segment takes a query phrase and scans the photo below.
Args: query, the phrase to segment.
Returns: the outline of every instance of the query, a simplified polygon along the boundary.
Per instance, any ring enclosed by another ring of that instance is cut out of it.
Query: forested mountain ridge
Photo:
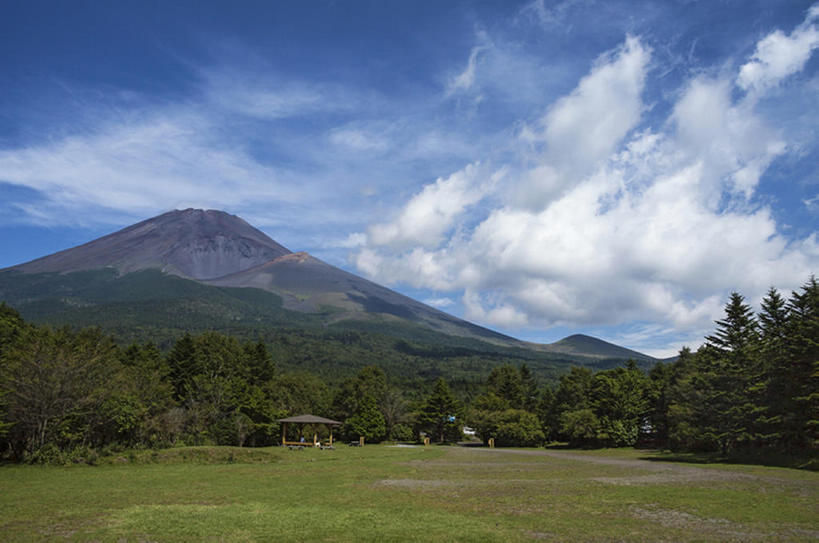
[[[466,349],[473,353],[496,352],[498,346],[529,358],[560,364],[571,362],[606,368],[631,357],[648,365],[655,359],[587,336],[574,336],[548,346],[526,343],[449,315],[377,284],[330,265],[304,252],[292,252],[238,217],[219,211],[187,209],[168,212],[85,244],[0,271],[0,300],[6,301],[33,322],[59,325],[88,326],[99,325],[123,341],[152,341],[166,345],[186,331],[220,330],[249,337],[272,337],[274,330],[305,331],[316,337],[339,330],[352,330],[424,345],[409,348],[435,354],[437,360],[446,349]]]
[[[66,301],[62,295],[67,288],[59,280],[76,283],[76,277],[63,277],[72,272],[112,271],[105,290],[111,300],[123,297],[116,290],[120,279],[132,273],[153,270],[169,275],[222,287],[249,287],[275,294],[280,301],[272,311],[282,308],[315,316],[325,325],[347,320],[375,323],[412,323],[449,335],[474,338],[507,346],[524,346],[518,340],[454,317],[379,285],[330,265],[304,252],[293,253],[238,217],[216,210],[185,209],[168,212],[82,245],[0,271],[3,276],[0,297],[18,308],[24,315],[31,316],[26,306],[36,301],[40,306],[57,303],[48,309],[53,312],[71,312],[71,305],[105,305],[109,301],[99,296],[92,302],[88,298]],[[20,284],[31,283],[31,278],[1,272],[19,272],[26,275],[48,273],[59,275],[38,280],[38,290],[29,289],[32,296],[22,300],[16,293]],[[129,289],[133,281],[125,280],[119,290]],[[150,299],[152,290],[148,287],[143,293]]]
[[[23,274],[16,272],[0,272],[0,298],[19,310],[24,317],[34,323],[77,328],[98,326],[115,337],[121,345],[152,342],[165,352],[184,334],[215,330],[246,340],[263,340],[276,358],[277,364],[284,369],[310,371],[332,381],[342,378],[369,364],[378,365],[399,381],[412,382],[444,377],[462,391],[479,381],[497,365],[507,363],[527,363],[543,381],[555,381],[572,363],[597,368],[614,367],[624,359],[592,357],[515,346],[498,345],[472,338],[446,334],[409,321],[369,321],[352,319],[325,322],[333,313],[307,313],[285,309],[278,295],[255,288],[216,287],[151,270],[130,273],[120,277],[113,268],[64,274],[51,273]]]

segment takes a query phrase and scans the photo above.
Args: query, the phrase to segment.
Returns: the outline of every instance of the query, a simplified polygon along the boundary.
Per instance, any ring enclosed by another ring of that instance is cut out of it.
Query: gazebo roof
[[[309,414],[305,414],[297,416],[277,420],[278,422],[287,423],[316,424],[337,425],[341,425],[341,422]]]

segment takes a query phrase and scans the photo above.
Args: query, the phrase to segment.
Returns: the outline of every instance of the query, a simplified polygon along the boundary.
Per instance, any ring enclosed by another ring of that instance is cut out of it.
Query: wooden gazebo
[[[342,426],[341,422],[309,414],[301,415],[277,420],[282,424],[282,446],[307,446],[308,442],[288,442],[286,439],[288,424],[295,424],[303,426],[313,424],[322,424],[328,427],[330,433],[329,440],[329,446],[333,445],[333,426]],[[318,435],[314,430],[312,443],[314,447],[318,444]]]

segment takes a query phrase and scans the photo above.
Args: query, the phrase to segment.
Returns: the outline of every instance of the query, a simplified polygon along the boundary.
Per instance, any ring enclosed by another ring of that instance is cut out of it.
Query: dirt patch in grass
[[[385,479],[376,482],[373,486],[383,486],[397,488],[404,488],[420,490],[430,490],[445,487],[455,486],[455,482],[438,479]]]
[[[528,537],[532,539],[539,540],[544,540],[553,539],[556,537],[554,534],[543,532],[529,531],[525,531],[524,534]]]
[[[768,541],[772,540],[813,539],[819,538],[819,531],[785,527],[778,531],[765,533],[754,530],[742,524],[724,519],[701,517],[682,511],[648,507],[631,507],[630,512],[634,518],[649,521],[665,528],[690,532],[701,534],[704,539],[711,539],[723,541],[748,541],[753,540]]]
[[[764,538],[765,534],[755,533],[744,528],[740,525],[724,519],[707,518],[701,517],[682,511],[655,508],[633,507],[629,510],[633,517],[651,522],[663,527],[698,533],[708,538],[715,538],[721,540],[747,540]]]
[[[622,477],[594,477],[591,480],[609,484],[629,486],[634,485],[659,484],[682,484],[696,482],[713,481],[731,481],[746,480],[751,481],[757,479],[750,475],[730,472],[712,473],[712,470],[678,470],[664,470],[661,472],[645,475]]]

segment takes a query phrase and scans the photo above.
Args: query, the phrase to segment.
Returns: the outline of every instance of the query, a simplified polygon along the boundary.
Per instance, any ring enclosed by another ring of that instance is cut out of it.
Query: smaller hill
[[[625,348],[605,341],[597,338],[581,334],[573,334],[554,343],[542,346],[543,350],[550,352],[571,355],[580,355],[603,359],[631,359],[642,362],[656,362],[656,359],[642,353]]]

